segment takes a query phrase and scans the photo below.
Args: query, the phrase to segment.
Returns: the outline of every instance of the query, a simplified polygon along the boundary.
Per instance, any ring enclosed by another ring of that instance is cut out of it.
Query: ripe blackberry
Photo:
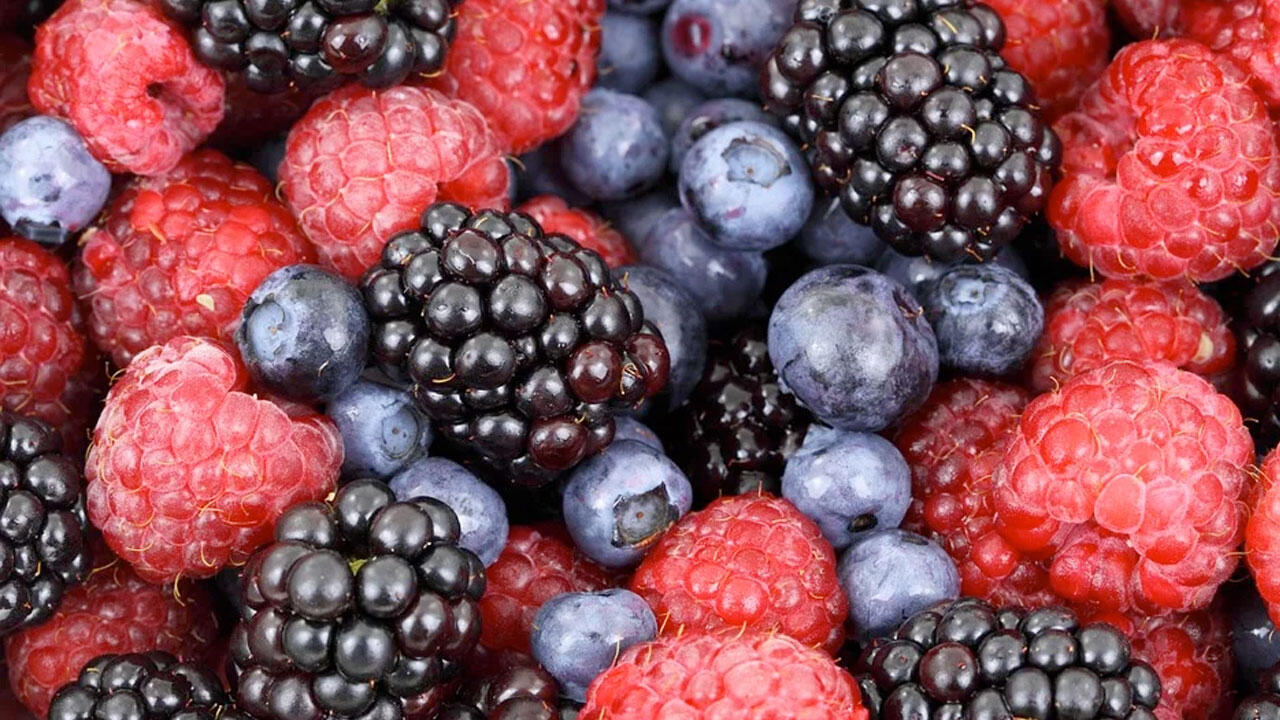
[[[1154,720],[1161,689],[1159,677],[1149,665],[1131,658],[1129,640],[1118,630],[1102,622],[1081,626],[1073,612],[1058,607],[1029,610],[997,609],[975,598],[962,598],[919,613],[904,622],[890,639],[877,639],[863,651],[854,668],[865,701],[879,720],[959,720],[963,718],[1045,718]]]
[[[59,689],[50,706],[47,720],[84,720],[89,718],[119,720],[248,720],[246,716],[235,710],[218,678],[209,671],[193,664],[178,662],[174,656],[159,650],[143,654],[104,655],[90,661],[81,671],[77,680]]]
[[[242,75],[249,88],[262,93],[278,93],[293,86],[308,90],[329,89],[352,77],[373,88],[397,86],[411,73],[429,74],[439,72],[456,29],[454,11],[461,0],[160,0],[166,14],[191,29],[194,53],[205,65]]]
[[[1259,691],[1240,702],[1232,716],[1232,720],[1280,720],[1280,663],[1259,672]]]
[[[510,658],[505,658],[491,672],[468,680],[457,695],[440,709],[434,720],[560,720],[559,703],[559,688],[554,678],[534,661],[514,653]]]
[[[236,698],[242,709],[260,720],[338,720],[345,717],[390,720],[430,715],[449,692],[462,662],[475,647],[481,629],[478,603],[485,585],[483,565],[473,553],[457,546],[461,526],[449,506],[428,497],[398,503],[386,484],[366,479],[341,488],[331,504],[312,502],[291,507],[278,521],[275,542],[256,553],[246,566],[243,578],[244,614],[231,639],[231,655],[236,677]]]
[[[787,31],[762,70],[761,87],[767,108],[783,117],[783,125],[807,145],[816,181],[840,201],[851,218],[869,226],[900,253],[954,261],[966,256],[988,260],[1045,207],[1061,153],[1059,139],[1040,117],[1030,85],[1022,75],[1008,68],[999,54],[1006,33],[999,15],[987,6],[966,0],[800,0],[794,25]]]
[[[60,452],[62,438],[57,431],[42,422],[9,412],[0,411],[0,637],[20,628],[40,624],[50,617],[60,602],[65,589],[83,580],[92,562],[86,543],[87,524],[84,495],[84,483],[78,465]]]
[[[791,395],[781,389],[768,354],[764,328],[755,324],[745,327],[729,338],[712,341],[703,377],[688,401],[676,411],[663,440],[672,458],[685,471],[701,500],[762,490],[778,495],[786,460],[800,447],[812,418]]]
[[[1228,385],[1229,394],[1239,407],[1256,442],[1258,454],[1262,455],[1280,443],[1280,262],[1270,262],[1251,273],[1251,286],[1246,289],[1228,287],[1224,305],[1230,309],[1239,295],[1240,311],[1234,313],[1240,360],[1233,370]]]
[[[540,485],[608,445],[613,436],[615,408],[634,406],[666,385],[671,362],[660,333],[645,321],[640,301],[623,283],[615,282],[602,258],[562,235],[546,235],[528,215],[487,210],[473,214],[457,204],[436,203],[423,214],[421,230],[397,234],[386,245],[380,263],[368,271],[361,284],[374,325],[372,355],[387,374],[413,383],[414,397],[442,435],[524,485]]]

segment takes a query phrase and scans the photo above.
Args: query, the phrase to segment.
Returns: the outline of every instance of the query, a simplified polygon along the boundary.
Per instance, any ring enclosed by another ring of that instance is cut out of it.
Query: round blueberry
[[[274,184],[278,183],[279,169],[285,155],[286,136],[281,136],[267,141],[253,150],[249,157],[250,163]]]
[[[649,446],[660,452],[665,452],[664,447],[658,435],[645,424],[634,418],[624,415],[615,418],[615,429],[613,442],[618,442],[624,440],[633,440]]]
[[[314,266],[294,265],[278,269],[263,280],[245,304],[235,337],[242,359],[259,385],[284,397],[307,402],[312,402],[336,396],[356,381],[365,368],[370,324],[360,293],[340,277]]]
[[[642,97],[658,111],[665,132],[670,136],[674,134],[685,117],[696,107],[707,99],[701,91],[680,79],[672,77],[656,82],[643,92]]]
[[[890,633],[909,617],[939,602],[957,598],[960,590],[959,575],[952,560],[942,548],[935,543],[914,533],[899,529],[883,529],[867,533],[851,546],[840,559],[838,570],[840,581],[850,600],[849,612],[855,638],[861,642]]]
[[[994,264],[966,265],[953,267],[924,286],[920,299],[936,335],[941,364],[962,373],[976,375],[1006,375],[1022,367],[1039,339],[1044,323],[1044,311],[1034,289],[1014,272]]]
[[[614,10],[632,13],[642,13],[646,14],[658,12],[668,6],[671,0],[609,0],[609,7]]]
[[[0,136],[0,215],[18,233],[36,241],[51,245],[61,244],[70,233],[80,230],[93,220],[105,203],[111,187],[110,172],[91,155],[83,139],[69,124],[53,117],[35,116],[14,124]]]
[[[643,240],[660,217],[668,211],[681,206],[678,197],[671,188],[662,187],[633,199],[615,202],[603,203],[599,206],[602,215],[620,232],[634,244]]]
[[[552,195],[562,198],[571,206],[581,206],[590,204],[591,199],[576,189],[566,176],[560,164],[560,146],[558,142],[549,142],[521,156],[515,164],[516,172],[512,174],[518,189],[520,198],[526,199],[542,195]]]
[[[739,318],[753,307],[763,291],[768,272],[767,263],[760,252],[726,250],[714,244],[686,209],[679,207],[669,211],[660,218],[643,241],[636,244],[641,262],[664,270],[696,299],[705,317],[712,322]]]
[[[749,121],[767,124],[775,124],[774,118],[763,110],[755,103],[736,98],[720,98],[706,101],[689,111],[681,121],[672,135],[670,167],[673,173],[679,173],[683,159],[694,143],[713,130],[732,122]]]
[[[1268,615],[1265,604],[1252,584],[1241,584],[1227,592],[1227,614],[1232,620],[1232,646],[1240,677],[1247,678],[1250,683],[1254,683],[1259,673],[1280,662],[1280,637],[1274,624]]]
[[[429,421],[418,408],[411,394],[404,390],[361,378],[328,403],[325,412],[334,422],[342,436],[345,453],[341,474],[348,479],[368,478],[387,479],[426,452],[432,442],[432,432]]]
[[[674,0],[666,12],[661,37],[663,54],[672,73],[713,97],[731,96],[752,97],[756,96],[759,70],[787,28],[791,26],[797,0]]]
[[[658,46],[658,24],[656,20],[647,16],[609,10],[601,21],[601,36],[600,55],[598,59],[597,86],[625,93],[638,93],[648,86],[660,72],[662,61]]]
[[[922,405],[938,376],[939,364],[936,340],[918,302],[896,282],[867,268],[853,265],[832,265],[810,272],[791,285],[777,301],[768,324],[769,354],[783,384],[808,408],[829,425],[845,430],[879,432]]]
[[[814,202],[814,188],[806,162],[795,144],[778,128],[758,122],[741,121],[729,123],[707,133],[693,144],[681,163],[678,182],[681,201],[706,229],[715,243],[730,250],[765,250],[782,245],[796,235],[807,221]]]
[[[574,701],[585,702],[587,687],[597,675],[612,665],[621,653],[633,645],[651,641],[656,637],[658,628],[654,614],[642,597],[626,589],[611,589],[597,592],[570,592],[553,597],[541,606],[534,618],[531,645],[533,655],[560,684],[562,693]]]
[[[925,284],[939,277],[942,273],[960,263],[947,263],[932,259],[926,256],[905,256],[886,245],[875,264],[875,269],[898,282],[919,299]],[[990,262],[1005,267],[1025,279],[1030,279],[1030,274],[1024,261],[1017,251],[1010,247],[1002,248]]]
[[[705,365],[708,336],[706,321],[699,309],[697,301],[666,272],[652,267],[635,265],[614,269],[614,276],[636,295],[643,306],[646,320],[653,322],[662,334],[670,356],[670,378],[664,391],[669,409],[677,407],[686,400],[701,377]]]
[[[795,240],[795,246],[817,265],[850,264],[872,267],[887,247],[877,236],[874,230],[851,219],[840,206],[838,200],[818,199],[808,221]]]
[[[595,88],[583,98],[578,121],[560,143],[560,163],[568,178],[579,191],[597,200],[619,200],[637,196],[657,183],[663,177],[669,152],[669,143],[656,110],[641,98],[603,88]]]
[[[497,492],[464,467],[445,458],[427,457],[415,461],[390,480],[388,486],[400,501],[421,497],[429,497],[441,501],[455,511],[461,529],[460,546],[475,553],[486,566],[493,564],[506,544],[509,527],[505,504]]]

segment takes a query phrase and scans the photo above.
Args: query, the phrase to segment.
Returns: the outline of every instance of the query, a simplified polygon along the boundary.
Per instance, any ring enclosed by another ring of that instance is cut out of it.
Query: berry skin
[[[926,256],[912,256],[904,255],[890,247],[885,247],[874,263],[868,265],[900,284],[917,299],[923,296],[925,287],[950,269],[966,263],[962,260],[950,263],[937,261]],[[1028,281],[1032,280],[1026,262],[1014,247],[1004,247],[989,262],[1006,268]],[[1058,251],[1055,244],[1053,251],[1056,255]]]
[[[1107,279],[1099,282],[1067,281],[1058,286],[1045,301],[1045,330],[1033,355],[1028,383],[1035,392],[1047,392],[1074,376],[1117,360],[1162,360],[1205,377],[1228,371],[1234,362],[1236,344],[1223,311],[1216,301],[1190,283],[1177,281],[1164,283],[1127,279]]]
[[[725,628],[789,635],[806,645],[835,651],[842,643],[849,602],[838,582],[834,552],[814,522],[785,500],[764,494],[723,497],[676,523],[661,539],[636,570],[630,588],[646,599],[654,610],[663,635],[715,631]]]
[[[663,179],[669,156],[670,143],[656,110],[640,97],[597,87],[583,98],[581,115],[578,121],[559,143],[560,164],[567,178],[577,190],[596,200],[616,201],[632,198],[655,186]]]
[[[840,208],[837,200],[831,200],[820,195],[815,198],[814,207],[808,221],[795,240],[796,247],[817,265],[852,264],[874,267],[877,261],[886,250],[886,246],[876,235],[872,228],[855,222]]]
[[[651,18],[624,12],[607,11],[601,22],[601,39],[597,86],[625,93],[639,94],[648,87],[663,68],[658,39],[658,22]]]
[[[458,693],[434,716],[434,720],[567,720],[572,716],[562,715],[559,688],[554,678],[533,659],[515,656],[499,658],[495,668],[477,671],[468,666],[468,676]]]
[[[28,89],[33,105],[43,113],[66,119],[85,139],[92,153],[113,172],[130,172],[145,176],[167,173],[211,133],[223,117],[224,82],[220,74],[198,63],[179,26],[163,17],[157,6],[132,0],[70,0],[37,29],[35,54]]]
[[[195,663],[181,663],[171,654],[159,650],[143,654],[110,654],[93,659],[82,669],[77,680],[62,687],[51,701],[48,720],[78,720],[91,717],[145,717],[157,720],[201,720],[215,716],[220,720],[246,720],[245,716],[228,707],[229,701],[220,680],[210,670]]]
[[[666,12],[661,31],[662,50],[668,66],[674,75],[696,87],[710,97],[754,97],[758,69],[787,27],[796,3],[787,0],[675,0]]]
[[[684,157],[695,143],[708,133],[727,124],[740,121],[748,121],[772,125],[776,124],[776,119],[767,113],[756,103],[736,98],[719,98],[702,102],[687,110],[674,129],[670,133],[672,139],[671,144],[670,167],[672,172],[678,174]]]
[[[1200,42],[1224,56],[1247,74],[1254,89],[1271,108],[1280,107],[1280,33],[1275,29],[1280,22],[1280,3],[1276,0],[1247,0],[1222,3],[1211,0],[1178,0],[1178,14],[1177,29],[1181,35]]]
[[[216,151],[203,149],[186,156],[176,168],[161,176],[135,179],[116,197],[101,220],[81,237],[82,249],[75,271],[75,289],[89,307],[88,329],[96,345],[123,368],[141,351],[177,336],[191,335],[230,340],[246,300],[263,279],[280,267],[314,260],[314,250],[301,234],[287,209],[277,200],[270,184],[253,167],[232,161]]]
[[[19,121],[36,114],[27,93],[27,85],[31,70],[31,61],[32,49],[28,43],[16,35],[9,32],[0,31],[0,133]]]
[[[79,134],[63,121],[45,115],[22,120],[0,136],[0,214],[20,234],[52,246],[60,245],[72,233],[79,230],[95,218],[105,202],[111,187],[111,174],[89,152]]]
[[[1044,310],[1032,286],[1015,272],[993,263],[959,265],[948,270],[926,286],[920,294],[920,300],[937,340],[941,364],[963,374],[994,376],[1006,375],[1019,370],[1030,356],[1044,323]]]
[[[387,237],[415,227],[421,211],[438,200],[451,200],[477,208],[506,208],[509,173],[495,135],[489,130],[484,116],[471,106],[425,88],[402,86],[378,91],[351,84],[317,101],[291,129],[280,173],[284,196],[305,234],[315,245],[323,266],[353,280],[376,262]]]
[[[613,271],[614,277],[639,298],[647,319],[654,324],[661,333],[670,357],[670,377],[664,392],[667,407],[673,410],[688,398],[701,377],[706,361],[708,337],[707,320],[699,308],[697,300],[665,271],[644,265],[628,265]]]
[[[446,504],[456,514],[460,528],[459,546],[474,553],[485,566],[492,564],[499,556],[507,542],[509,531],[507,509],[502,499],[496,491],[463,466],[448,459],[436,457],[424,457],[409,465],[388,482],[388,486],[400,501],[406,501],[421,497],[430,497]]]
[[[165,583],[180,577],[211,577],[224,566],[243,564],[253,551],[269,540],[276,520],[289,506],[326,496],[333,489],[342,460],[341,437],[330,420],[301,405],[281,405],[252,395],[247,372],[235,354],[214,341],[180,336],[140,354],[110,391],[86,463],[89,517],[115,552],[149,582]]]
[[[1280,476],[1280,451],[1272,450],[1263,461],[1259,478],[1249,497],[1250,513],[1245,539],[1245,555],[1247,563],[1254,576],[1258,592],[1264,601],[1273,623],[1280,623],[1280,574],[1275,573],[1275,568],[1280,568],[1280,491],[1276,481]]]
[[[1052,590],[1074,604],[1115,611],[1186,612],[1206,606],[1239,562],[1235,549],[1244,535],[1246,469],[1253,461],[1254,446],[1235,405],[1200,377],[1160,362],[1118,361],[1076,377],[1029,403],[994,474],[998,531],[1013,547],[1048,559]]]
[[[1183,5],[1188,0],[1113,0],[1113,5],[1117,16],[1125,28],[1133,37],[1142,38],[1156,37],[1177,27],[1179,14]]]
[[[657,636],[658,628],[654,613],[642,598],[629,590],[616,588],[595,592],[572,592],[557,596],[544,603],[535,616],[531,638],[532,654],[559,682],[563,694],[577,702],[585,702],[587,688],[595,677],[611,666],[620,653],[637,644],[650,642]]]
[[[1085,96],[1078,110],[1062,117],[1055,126],[1063,142],[1063,179],[1054,190],[1047,213],[1066,257],[1107,277],[1147,277],[1157,280],[1183,279],[1212,281],[1261,264],[1276,246],[1275,226],[1280,225],[1280,152],[1264,103],[1249,87],[1243,73],[1199,43],[1178,39],[1136,42],[1120,50],[1099,82]]]
[[[960,594],[960,579],[954,563],[938,544],[917,534],[896,528],[870,530],[841,556],[838,571],[840,584],[849,597],[849,620],[851,634],[862,643],[887,634],[909,617],[939,602],[955,599]]]
[[[363,478],[388,479],[426,452],[431,444],[433,435],[429,421],[416,406],[410,393],[397,387],[361,379],[326,404],[326,413],[333,421],[342,436],[344,451],[342,477],[349,480]]]
[[[673,137],[683,120],[698,106],[707,100],[706,96],[695,87],[675,77],[669,77],[652,84],[640,95],[658,111],[665,131]]]
[[[590,210],[572,207],[561,198],[551,195],[540,195],[526,201],[516,209],[530,216],[548,233],[557,233],[567,235],[581,246],[597,252],[611,269],[636,262],[635,251],[627,237]]]

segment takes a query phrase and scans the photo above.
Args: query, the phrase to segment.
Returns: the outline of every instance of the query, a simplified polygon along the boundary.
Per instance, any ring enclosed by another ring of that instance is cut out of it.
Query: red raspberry
[[[315,244],[323,264],[353,280],[376,262],[387,239],[397,232],[417,228],[421,211],[438,200],[454,201],[473,207],[507,208],[510,175],[496,138],[477,109],[430,89],[404,86],[375,91],[353,83],[317,101],[291,129],[280,174],[285,196],[303,231]]]
[[[203,657],[217,634],[211,601],[203,585],[158,586],[145,583],[126,564],[102,551],[97,565],[84,584],[68,589],[57,611],[48,622],[13,634],[4,641],[10,683],[17,697],[37,716],[44,718],[54,692],[77,677],[84,664],[101,654],[143,652],[160,649],[188,659]]]
[[[612,269],[637,262],[635,252],[626,237],[600,217],[588,210],[570,207],[563,199],[550,195],[541,195],[526,201],[518,210],[532,216],[547,233],[564,233],[582,246],[597,252]]]
[[[680,720],[774,720],[778,718],[803,718],[807,720],[868,720],[870,716],[851,677],[828,656],[785,635],[728,632],[716,634],[698,633],[668,636],[628,649],[613,666],[599,675],[589,687],[586,704],[577,716],[586,720],[652,720],[656,718]]]
[[[486,588],[480,604],[482,634],[480,642],[486,648],[497,651],[512,650],[529,653],[533,619],[541,605],[551,598],[562,593],[603,590],[611,586],[608,573],[576,552],[571,543],[558,533],[539,527],[515,526],[510,529],[507,544],[496,561],[486,569]]]
[[[630,589],[645,598],[657,616],[661,634],[734,628],[766,633],[781,632],[809,645],[834,652],[842,642],[849,603],[838,582],[834,552],[815,524],[784,499],[762,494],[721,497],[702,510],[687,515],[669,529],[637,568]]]
[[[1117,15],[1127,30],[1137,38],[1149,38],[1156,37],[1170,30],[1176,25],[1183,0],[1112,0]]]
[[[0,32],[0,133],[19,121],[36,113],[29,100],[27,92],[27,84],[31,69],[31,48],[23,39],[10,33]]]
[[[250,166],[232,161],[216,151],[204,149],[191,154],[164,176],[136,179],[118,196],[98,225],[86,232],[75,275],[76,291],[90,303],[89,331],[96,344],[122,367],[144,349],[182,334],[230,339],[244,303],[263,278],[280,267],[314,260],[314,250],[299,231],[289,211],[277,199],[269,182]]]
[[[88,515],[113,550],[149,582],[170,582],[179,577],[210,577],[224,566],[243,564],[254,550],[270,540],[276,518],[294,503],[321,499],[334,489],[343,455],[340,435],[329,419],[304,406],[276,404],[251,394],[247,373],[236,354],[205,338],[179,337],[141,353],[112,388],[96,428],[86,465]]]
[[[185,154],[201,143],[223,118],[224,81],[219,73],[198,63],[180,27],[164,17],[156,5],[134,0],[68,0],[37,31],[33,69],[28,88],[32,102],[41,112],[65,118],[81,133],[93,154],[112,171],[154,175],[172,170]]]
[[[1243,73],[1197,42],[1178,39],[1134,43],[1119,52],[1100,81],[1085,96],[1078,111],[1063,116],[1055,126],[1063,143],[1063,179],[1053,190],[1048,215],[1068,259],[1111,277],[1145,276],[1162,281],[1182,277],[1197,281],[1216,280],[1262,263],[1276,246],[1280,215],[1280,158],[1274,129],[1262,100],[1249,87]]]
[[[1204,44],[1228,58],[1247,74],[1255,90],[1271,108],[1280,108],[1280,0],[1182,0],[1178,24],[1181,34]]]
[[[1245,556],[1260,594],[1266,604],[1269,615],[1274,623],[1280,624],[1280,488],[1276,483],[1280,476],[1280,449],[1270,451],[1263,462],[1257,481],[1251,491],[1248,504],[1251,512],[1245,539]]]
[[[577,119],[581,98],[595,83],[597,57],[600,47],[600,24],[606,8],[606,0],[467,0],[457,10],[457,33],[441,73],[429,80],[431,86],[472,104],[490,121],[503,151],[520,154],[566,132]]]
[[[1050,121],[1074,109],[1080,98],[1107,68],[1111,38],[1107,24],[1105,0],[985,0],[987,4],[1000,14],[1005,23],[1006,40],[1001,53],[1011,67],[1026,76],[1032,85],[1046,120]]]
[[[1244,523],[1242,500],[1247,478],[1245,468],[1253,461],[1253,443],[1234,404],[1200,377],[1162,362],[1119,361],[1072,378],[1055,391],[1039,396],[1026,407],[994,479],[998,529],[1012,545],[1026,552],[1050,556],[1051,589],[1077,605],[1117,611],[1185,612],[1206,606],[1235,567]]]
[[[1062,283],[1045,302],[1045,328],[1030,366],[1030,385],[1036,392],[1047,392],[1078,373],[1086,372],[1116,360],[1164,360],[1186,370],[1208,377],[1231,368],[1235,357],[1235,340],[1223,311],[1216,301],[1189,283],[1178,281],[1160,283],[1128,279],[1110,279],[1100,282],[1070,281]]]

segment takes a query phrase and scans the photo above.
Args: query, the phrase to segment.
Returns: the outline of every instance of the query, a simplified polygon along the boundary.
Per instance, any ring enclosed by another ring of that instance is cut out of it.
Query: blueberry
[[[802,445],[788,461],[782,479],[782,495],[818,524],[824,536],[836,550],[842,550],[873,529],[896,528],[905,515],[911,500],[911,470],[895,446],[880,436],[867,433],[839,431],[815,425],[810,428]]]
[[[907,256],[899,253],[891,247],[886,246],[875,263],[875,269],[900,283],[911,293],[919,298],[926,283],[933,280],[958,263],[947,263],[932,259],[926,256]],[[1011,246],[1001,249],[989,262],[1006,267],[1025,279],[1030,279],[1030,274],[1021,256]]]
[[[519,157],[513,179],[518,188],[520,198],[525,199],[541,195],[554,195],[564,199],[570,206],[581,206],[590,204],[591,199],[576,189],[566,176],[560,164],[560,146],[558,142],[549,142]]]
[[[938,602],[959,597],[960,579],[953,562],[944,550],[935,543],[914,533],[899,529],[883,529],[867,533],[850,547],[840,559],[838,572],[841,584],[850,600],[850,617],[854,638],[861,642],[890,633],[906,619]]]
[[[647,16],[609,10],[601,21],[601,48],[598,60],[597,87],[607,88],[624,93],[638,93],[647,87],[661,71],[662,61],[658,46],[658,22]]]
[[[726,250],[714,244],[686,209],[679,207],[669,211],[660,218],[643,241],[636,244],[641,262],[664,270],[696,299],[706,318],[712,322],[727,320],[742,316],[755,305],[764,287],[768,272],[767,263],[760,252]]]
[[[562,693],[579,703],[585,701],[587,687],[598,674],[610,667],[620,654],[631,646],[653,640],[658,630],[655,616],[642,597],[622,588],[594,592],[572,592],[554,596],[540,607],[533,621],[531,643],[533,655],[560,684]]]
[[[664,57],[673,74],[715,97],[726,96],[752,97],[756,95],[759,70],[786,29],[791,26],[797,0],[674,0],[665,14],[661,38]]]
[[[341,475],[349,479],[366,478],[387,479],[426,452],[432,442],[432,432],[429,421],[419,410],[410,393],[404,390],[361,378],[328,403],[325,412],[334,422],[342,436],[345,452]]]
[[[244,362],[258,384],[284,397],[311,402],[336,396],[356,381],[365,367],[370,321],[358,291],[338,276],[311,265],[294,265],[278,269],[263,280],[245,304],[235,338]]]
[[[692,487],[678,466],[660,451],[635,440],[622,440],[613,443],[599,454],[585,461],[572,471],[564,487],[563,508],[565,523],[579,550],[588,557],[605,567],[620,568],[636,564],[667,529],[689,510],[692,500]]]
[[[798,233],[808,219],[814,200],[814,188],[805,160],[791,139],[777,127],[757,122],[741,121],[729,123],[709,132],[694,143],[682,161],[679,174],[679,190],[682,203],[708,231],[716,244],[731,250],[766,250],[784,244]]]
[[[609,7],[614,10],[635,13],[655,13],[667,7],[671,0],[609,0]]]
[[[642,97],[658,111],[665,132],[670,136],[674,134],[685,117],[696,107],[707,99],[700,90],[681,80],[673,77],[656,82],[643,92]]]
[[[1227,614],[1232,620],[1232,646],[1240,677],[1247,678],[1249,683],[1254,683],[1259,673],[1280,662],[1280,638],[1261,598],[1251,583],[1241,583],[1227,591]]]
[[[818,265],[851,264],[873,266],[887,247],[876,235],[874,230],[851,219],[840,206],[838,200],[820,198],[815,204],[809,219],[794,242],[796,247]],[[901,278],[893,278],[904,284]]]
[[[285,156],[286,136],[281,136],[267,141],[253,150],[249,157],[250,163],[274,184],[278,183],[279,167]]]
[[[35,116],[17,123],[0,135],[0,214],[16,232],[36,241],[52,245],[61,244],[71,233],[79,230],[92,221],[106,201],[111,185],[111,176],[107,169],[91,155],[83,139],[70,125],[53,117]]]
[[[936,279],[925,284],[920,299],[935,333],[942,364],[962,373],[976,375],[1006,375],[1022,367],[1039,339],[1044,323],[1044,311],[1033,287],[1012,271],[994,264],[958,265],[946,271]]]
[[[487,567],[494,562],[506,544],[509,527],[505,504],[497,492],[464,467],[445,458],[425,457],[414,462],[392,478],[388,484],[397,499],[402,501],[419,497],[430,497],[445,503],[456,513],[461,530],[460,546],[475,553]]]
[[[629,440],[637,441],[661,452],[665,452],[664,447],[658,435],[645,424],[634,418],[627,416],[618,416],[615,420],[614,442]]]
[[[732,122],[749,121],[767,124],[776,124],[772,116],[762,110],[757,104],[737,98],[721,98],[706,101],[689,111],[681,121],[672,135],[672,144],[670,165],[672,172],[679,173],[682,160],[695,142],[713,130]]]
[[[867,268],[853,265],[832,265],[805,274],[783,293],[774,308],[768,324],[769,354],[783,384],[805,405],[827,424],[846,430],[876,432],[890,426],[922,405],[936,380],[939,368],[936,340],[918,302],[896,282]]]
[[[668,408],[673,409],[683,403],[700,379],[705,365],[708,334],[705,318],[697,308],[698,302],[667,273],[656,268],[634,265],[616,269],[613,274],[640,299],[647,320],[653,322],[660,330],[670,355],[670,378],[664,392],[668,399]]]
[[[637,196],[657,183],[663,176],[669,152],[669,142],[656,110],[641,98],[603,88],[595,88],[583,98],[578,122],[560,142],[560,163],[567,177],[579,191],[597,200],[619,200]]]
[[[670,209],[680,207],[679,200],[673,189],[664,187],[640,196],[634,199],[600,204],[601,215],[634,244],[644,239],[657,220]]]

